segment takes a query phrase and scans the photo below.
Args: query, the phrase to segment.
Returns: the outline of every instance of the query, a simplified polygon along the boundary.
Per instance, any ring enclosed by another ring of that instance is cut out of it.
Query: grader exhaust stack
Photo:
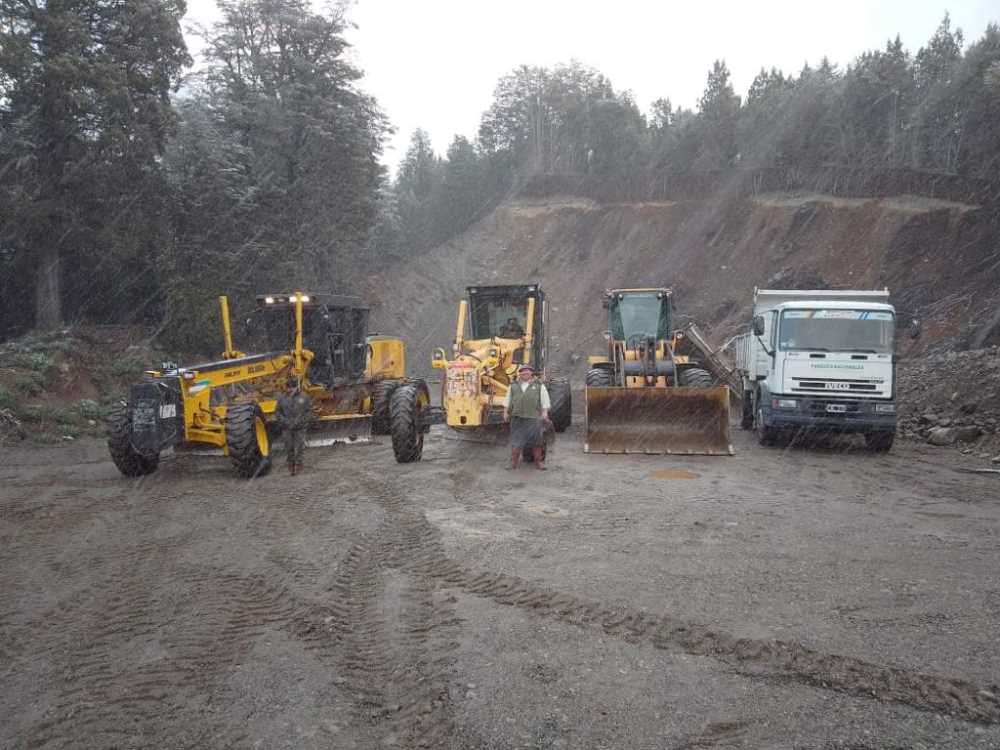
[[[586,423],[585,452],[697,455],[729,455],[733,454],[729,424],[729,391],[726,386],[715,385],[713,376],[694,352],[684,354],[684,332],[670,333],[670,289],[610,290],[605,296],[610,320],[608,356],[590,358],[586,389]]]

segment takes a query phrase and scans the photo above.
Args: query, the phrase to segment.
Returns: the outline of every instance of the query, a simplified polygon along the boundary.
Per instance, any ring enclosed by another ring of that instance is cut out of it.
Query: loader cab
[[[609,290],[605,297],[605,305],[609,312],[609,330],[612,341],[625,342],[627,348],[635,348],[639,340],[645,341],[652,337],[657,341],[662,341],[670,336],[672,295],[670,289],[661,288],[657,289],[635,289]]]
[[[302,346],[315,354],[306,374],[310,382],[328,387],[359,381],[364,377],[367,358],[367,333],[369,309],[361,304],[359,298],[322,294],[304,294],[303,299]],[[295,305],[288,294],[258,295],[256,315],[249,321],[251,338],[261,338],[269,351],[275,352],[294,350],[296,334]]]
[[[539,285],[471,286],[467,290],[468,295],[470,338],[476,340],[485,340],[494,338],[515,339],[523,337],[528,329],[528,300],[534,299],[534,316],[532,322],[532,340],[531,361],[537,368],[544,368],[547,314],[545,296]],[[515,362],[524,360],[518,351],[515,355]]]

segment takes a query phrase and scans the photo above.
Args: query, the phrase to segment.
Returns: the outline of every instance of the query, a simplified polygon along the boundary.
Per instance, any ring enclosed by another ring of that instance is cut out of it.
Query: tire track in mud
[[[318,645],[330,639],[338,643],[336,660],[342,671],[342,677],[354,699],[358,718],[386,734],[385,740],[406,747],[443,747],[448,745],[454,729],[448,678],[453,664],[455,616],[451,600],[424,571],[426,560],[442,556],[438,533],[422,514],[408,509],[402,498],[387,486],[371,482],[363,493],[379,505],[385,514],[377,528],[360,536],[347,553],[331,587],[331,603],[311,616],[321,617],[325,627],[313,632]]]
[[[692,655],[711,657],[728,665],[737,673],[750,678],[789,679],[815,687],[946,714],[969,721],[994,724],[1000,723],[1000,687],[992,685],[987,688],[962,680],[880,665],[851,657],[815,651],[795,642],[740,638],[698,623],[684,621],[672,616],[611,606],[553,590],[514,576],[468,570],[456,561],[442,557],[423,561],[420,566],[424,574],[452,587],[542,616],[621,638],[634,643],[647,643],[659,649],[680,649]]]

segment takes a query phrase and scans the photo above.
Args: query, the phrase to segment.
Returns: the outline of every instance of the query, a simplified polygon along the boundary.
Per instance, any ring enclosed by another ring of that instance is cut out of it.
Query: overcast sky
[[[352,59],[366,72],[360,86],[377,98],[397,130],[385,149],[384,162],[394,167],[403,154],[414,128],[427,129],[437,152],[444,153],[456,133],[475,138],[481,113],[489,106],[496,79],[520,64],[550,66],[575,59],[608,75],[617,90],[631,90],[642,112],[648,112],[652,100],[668,96],[675,105],[694,108],[714,59],[726,59],[737,93],[743,96],[762,65],[796,73],[806,61],[814,65],[825,55],[843,67],[865,50],[882,46],[899,32],[906,47],[913,53],[928,40],[948,9],[954,27],[964,30],[967,44],[981,36],[989,22],[1000,21],[1000,0],[824,0],[724,0],[675,2],[668,0],[617,0],[601,2],[570,0],[357,0],[350,7]],[[214,0],[188,0],[188,18],[205,22],[214,18]],[[193,53],[198,42],[188,37]]]

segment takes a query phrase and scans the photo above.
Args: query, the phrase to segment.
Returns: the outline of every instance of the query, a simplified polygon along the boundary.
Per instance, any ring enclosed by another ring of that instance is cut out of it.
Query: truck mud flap
[[[724,386],[708,388],[664,387],[656,388],[589,387],[585,391],[585,434],[584,451],[588,453],[625,453],[693,455],[734,455],[730,435],[729,389]]]

